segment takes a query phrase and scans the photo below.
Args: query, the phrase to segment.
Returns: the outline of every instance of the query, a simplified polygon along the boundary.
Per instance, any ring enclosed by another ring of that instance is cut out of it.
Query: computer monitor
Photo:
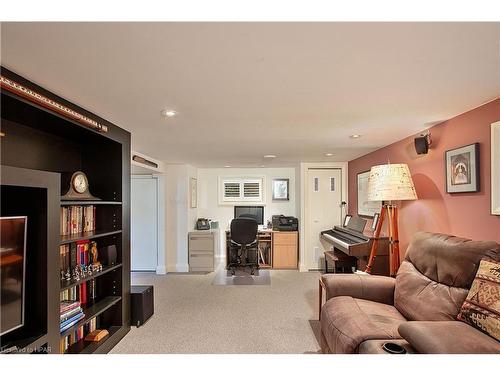
[[[245,217],[249,217],[255,219],[259,225],[263,225],[264,223],[264,206],[234,206],[234,218]]]

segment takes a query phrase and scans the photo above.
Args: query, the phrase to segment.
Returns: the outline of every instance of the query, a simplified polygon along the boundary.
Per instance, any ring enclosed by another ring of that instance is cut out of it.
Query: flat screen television
[[[264,223],[264,206],[234,206],[234,218],[245,217],[249,217],[255,219],[259,225],[263,225]]]
[[[0,336],[4,334],[12,331],[24,325],[25,287],[26,251],[27,221],[27,216],[18,216],[14,217],[0,217],[0,290]]]

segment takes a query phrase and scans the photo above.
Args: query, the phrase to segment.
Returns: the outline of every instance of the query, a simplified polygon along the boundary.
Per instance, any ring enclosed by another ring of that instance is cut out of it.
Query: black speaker
[[[111,245],[105,247],[100,250],[100,254],[102,261],[103,264],[107,266],[111,266],[116,264],[117,260],[117,252],[116,245]]]
[[[154,313],[154,294],[153,285],[147,286],[131,286],[131,324],[134,324],[138,327],[144,324]]]
[[[429,146],[429,142],[428,137],[426,134],[425,136],[421,136],[414,139],[415,149],[417,154],[427,154],[428,152]]]

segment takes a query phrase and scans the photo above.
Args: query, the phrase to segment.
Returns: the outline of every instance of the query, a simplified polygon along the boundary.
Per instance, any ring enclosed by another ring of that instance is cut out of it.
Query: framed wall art
[[[275,200],[288,201],[289,199],[289,179],[273,179],[272,184],[272,199]]]
[[[478,192],[480,187],[479,172],[479,143],[475,143],[473,144],[464,146],[450,150],[445,152],[446,178],[446,193]]]
[[[368,179],[371,171],[365,171],[357,174],[357,210],[358,216],[373,217],[376,213],[380,213],[382,206],[382,201],[368,201]]]
[[[196,208],[197,206],[197,179],[195,178],[190,178],[190,207],[192,208]]]
[[[500,121],[491,124],[491,214],[496,215],[500,215]]]

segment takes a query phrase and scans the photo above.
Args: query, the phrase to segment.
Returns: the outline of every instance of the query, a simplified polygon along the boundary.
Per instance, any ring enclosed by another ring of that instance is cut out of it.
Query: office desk
[[[285,269],[298,269],[298,231],[285,231],[263,230],[258,230],[257,241],[259,261],[259,267],[262,268]],[[230,231],[226,231],[226,266],[229,261],[230,238]]]

